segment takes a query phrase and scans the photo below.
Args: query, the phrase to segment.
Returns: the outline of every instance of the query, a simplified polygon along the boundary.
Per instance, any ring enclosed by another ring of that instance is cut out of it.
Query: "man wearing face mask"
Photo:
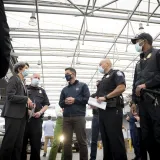
[[[22,154],[21,155],[21,160],[27,160],[27,155],[26,148],[27,150],[28,138],[30,141],[31,149],[31,153],[30,160],[40,160],[41,139],[42,135],[42,126],[43,120],[42,120],[44,112],[48,109],[48,107],[50,104],[47,96],[45,90],[40,87],[39,88],[40,75],[35,73],[32,77],[31,79],[31,83],[27,88],[29,98],[31,99],[35,106],[35,109],[33,110],[29,110],[29,118],[27,123],[26,126],[23,142]]]
[[[99,123],[100,129],[103,145],[103,156],[104,154],[103,160],[127,160],[127,158],[122,130],[123,109],[124,105],[122,94],[125,90],[125,78],[124,73],[118,70],[113,70],[111,61],[109,59],[105,59],[100,62],[99,67],[99,72],[103,74],[105,74],[104,75],[100,83],[96,93],[97,102],[101,103],[102,102],[107,102],[106,108],[105,110],[101,109],[99,109]]]
[[[145,88],[153,90],[158,90],[159,92],[160,86],[160,50],[153,48],[152,45],[153,39],[151,35],[147,33],[141,33],[141,34],[132,39],[131,40],[134,45],[135,43],[135,48],[137,52],[140,52],[140,59],[137,63],[136,65],[133,84],[132,101],[139,106],[140,126],[141,126],[143,143],[147,150],[149,154],[150,158],[150,160],[160,159],[160,153],[159,155],[160,147],[160,111],[159,102],[160,98],[154,95],[146,93],[142,94],[142,89],[146,89]],[[157,101],[156,103],[155,99],[156,97]]]
[[[64,140],[64,160],[72,160],[72,142],[73,130],[76,134],[80,150],[80,160],[88,160],[87,137],[86,139],[86,122],[85,118],[86,110],[86,105],[90,96],[90,93],[88,87],[85,83],[79,82],[76,78],[76,70],[73,68],[66,68],[65,71],[65,76],[68,83],[68,86],[64,87],[61,93],[59,104],[61,108],[64,108],[63,115],[63,131],[65,139]]]

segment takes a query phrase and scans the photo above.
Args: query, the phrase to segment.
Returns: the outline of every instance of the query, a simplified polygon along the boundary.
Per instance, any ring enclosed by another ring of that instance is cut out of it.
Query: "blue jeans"
[[[92,124],[92,134],[91,149],[90,160],[96,160],[97,152],[97,143],[99,135],[99,116],[97,115],[93,115]]]

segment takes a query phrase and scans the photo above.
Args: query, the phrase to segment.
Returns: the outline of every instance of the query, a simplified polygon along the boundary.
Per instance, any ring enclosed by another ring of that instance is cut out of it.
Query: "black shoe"
[[[45,154],[44,152],[43,157],[46,157],[46,153]]]

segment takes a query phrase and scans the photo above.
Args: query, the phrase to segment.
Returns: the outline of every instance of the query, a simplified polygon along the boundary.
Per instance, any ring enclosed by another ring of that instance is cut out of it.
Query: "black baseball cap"
[[[153,40],[152,36],[150,34],[146,33],[142,33],[140,34],[135,36],[135,38],[131,39],[131,42],[134,44],[136,44],[136,41],[140,39],[143,39],[148,41],[150,45],[151,43],[152,45]]]

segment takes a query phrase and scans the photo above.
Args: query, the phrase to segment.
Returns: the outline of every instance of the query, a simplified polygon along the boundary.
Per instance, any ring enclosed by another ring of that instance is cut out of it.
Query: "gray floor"
[[[102,160],[103,158],[103,150],[102,149],[98,149],[97,158],[97,160]],[[73,153],[73,160],[79,160],[79,153]],[[133,152],[128,152],[128,160],[132,160],[130,159],[134,158],[134,156]],[[61,160],[61,154],[59,154],[58,153],[57,158],[56,160]],[[41,160],[48,160],[47,156],[46,158],[42,157]],[[90,150],[89,148],[89,152],[90,154]],[[40,154],[43,155],[43,153]]]

